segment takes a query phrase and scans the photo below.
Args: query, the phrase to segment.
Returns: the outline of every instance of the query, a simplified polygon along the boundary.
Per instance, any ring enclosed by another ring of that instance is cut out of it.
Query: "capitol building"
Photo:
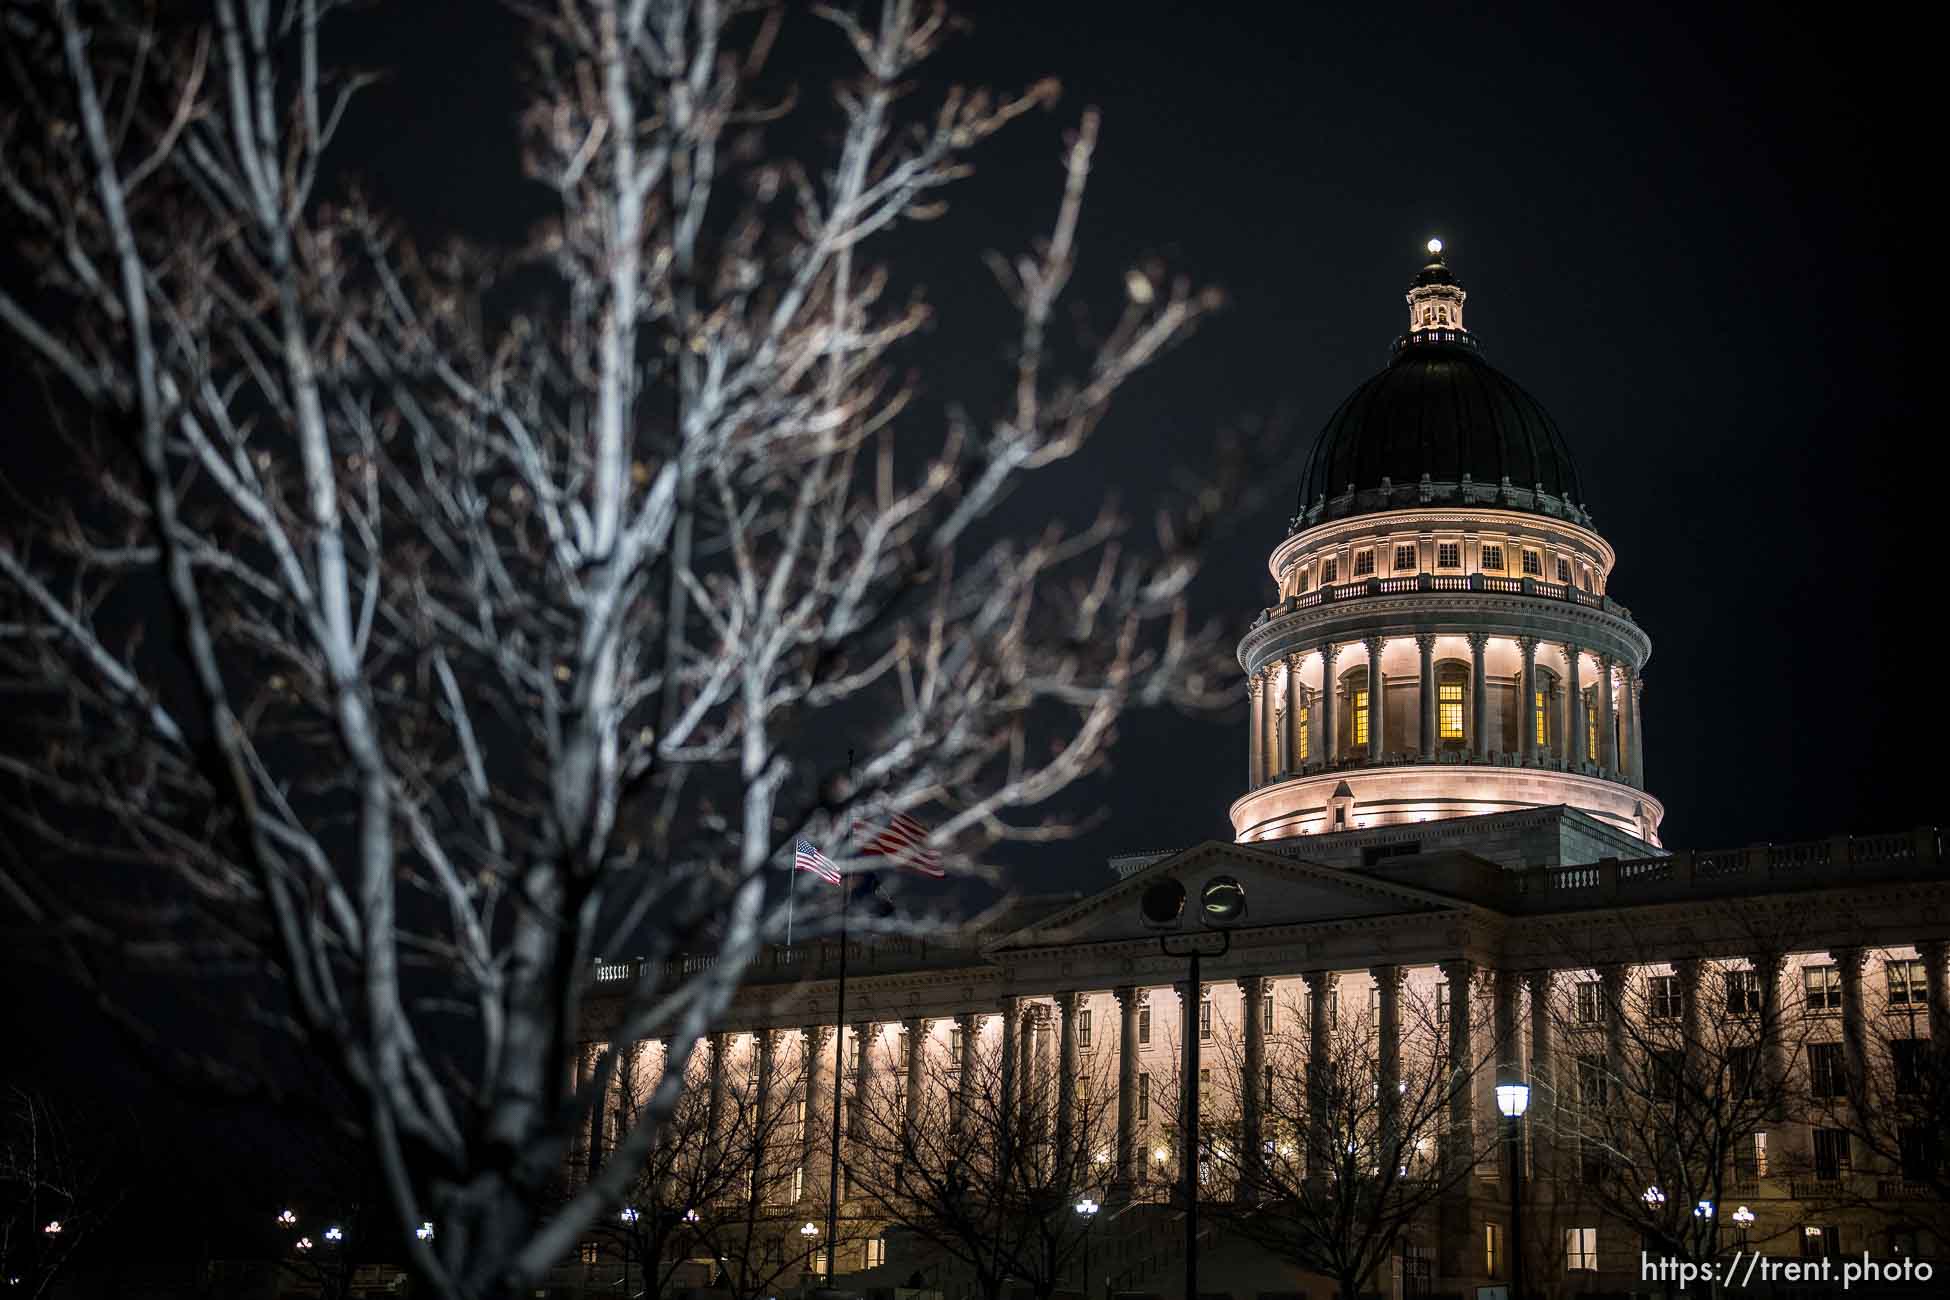
[[[1466,289],[1431,240],[1388,363],[1333,410],[1305,464],[1290,525],[1267,557],[1267,605],[1241,614],[1238,660],[1250,700],[1229,839],[1113,859],[1096,893],[1019,900],[982,928],[934,937],[853,940],[841,1009],[838,940],[767,950],[685,1081],[699,1115],[691,1166],[662,1168],[642,1195],[678,1196],[656,1241],[596,1234],[563,1273],[568,1290],[605,1289],[619,1267],[706,1289],[738,1272],[708,1221],[734,1221],[776,1295],[825,1284],[857,1294],[934,1292],[952,1300],[996,1292],[993,1279],[925,1222],[930,1117],[964,1138],[985,1113],[1011,1141],[1042,1134],[1052,1204],[1094,1206],[1036,1268],[1012,1264],[1003,1294],[1183,1296],[1190,1239],[1201,1295],[1327,1299],[1351,1271],[1377,1297],[1658,1293],[1644,1258],[1925,1261],[1950,1270],[1942,1143],[1950,1036],[1950,881],[1937,828],[1721,848],[1665,844],[1642,718],[1653,639],[1620,598],[1641,582],[1589,513],[1575,437],[1490,361],[1465,322]],[[658,1077],[661,1044],[628,1044],[619,1087],[593,1110],[580,1162],[593,1159]],[[639,965],[604,962],[584,1011],[588,1068]],[[967,1155],[946,1159],[957,1197],[981,1196]],[[737,1166],[727,1191],[670,1189]],[[1191,905],[1146,915],[1175,881]]]

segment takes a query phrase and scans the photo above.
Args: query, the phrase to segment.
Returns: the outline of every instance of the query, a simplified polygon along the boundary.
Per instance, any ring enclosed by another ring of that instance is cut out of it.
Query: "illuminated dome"
[[[1477,504],[1542,513],[1588,524],[1578,474],[1562,434],[1537,400],[1482,358],[1476,340],[1462,324],[1463,290],[1448,268],[1437,241],[1430,241],[1434,250],[1409,290],[1410,330],[1396,341],[1392,363],[1353,392],[1328,420],[1309,458],[1301,479],[1295,529],[1369,512],[1440,503]]]

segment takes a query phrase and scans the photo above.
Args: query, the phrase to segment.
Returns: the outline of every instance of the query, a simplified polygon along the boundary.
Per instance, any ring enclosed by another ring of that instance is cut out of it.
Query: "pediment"
[[[1141,923],[1138,903],[1145,891],[1163,878],[1178,878],[1193,899],[1207,880],[1222,873],[1236,878],[1244,887],[1249,912],[1240,930],[1464,910],[1468,906],[1441,894],[1228,842],[1210,841],[1150,864],[1104,890],[1010,934],[989,946],[992,952],[1052,946],[1154,939],[1160,932]],[[1188,933],[1198,929],[1191,906],[1179,924]]]

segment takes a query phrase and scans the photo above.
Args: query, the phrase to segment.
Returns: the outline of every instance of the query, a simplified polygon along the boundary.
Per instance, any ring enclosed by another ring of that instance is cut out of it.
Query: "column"
[[[1371,968],[1370,974],[1376,984],[1378,996],[1377,1057],[1378,1108],[1383,1141],[1400,1138],[1397,1121],[1401,1095],[1400,1042],[1400,992],[1404,969],[1395,965],[1382,965]],[[1410,1151],[1405,1149],[1397,1153],[1396,1165],[1404,1164]]]
[[[1607,1085],[1607,1096],[1615,1096],[1619,1090],[1615,1080],[1624,1077],[1626,1062],[1624,1015],[1626,967],[1614,964],[1599,968],[1599,977],[1603,1007],[1606,1072],[1611,1078]]]
[[[577,1124],[572,1153],[572,1165],[584,1168],[589,1176],[596,1174],[600,1161],[600,1144],[598,1133],[600,1122],[600,1106],[595,1106],[589,1121]],[[569,1069],[569,1090],[571,1098],[579,1108],[585,1102],[581,1094],[588,1081],[590,1044],[577,1042]]]
[[[1495,1071],[1493,1085],[1524,1080],[1523,1051],[1518,1012],[1520,982],[1516,972],[1500,969],[1495,972],[1493,1013],[1495,1042]],[[1512,1150],[1508,1142],[1498,1144],[1501,1155],[1500,1166],[1506,1179],[1515,1177],[1520,1153]]]
[[[980,1019],[975,1013],[961,1013],[956,1018],[958,1029],[956,1088],[953,1110],[955,1128],[958,1135],[966,1125],[967,1101],[970,1090],[976,1086],[975,1071],[975,1045],[980,1029]]]
[[[1522,655],[1519,709],[1520,750],[1524,767],[1535,766],[1537,761],[1536,695],[1538,683],[1536,665],[1537,639],[1526,635],[1517,639]]]
[[[1286,676],[1286,714],[1287,718],[1286,747],[1286,770],[1290,773],[1299,773],[1304,761],[1302,750],[1303,732],[1300,723],[1300,709],[1306,693],[1301,678],[1303,660],[1300,654],[1289,654],[1284,657]]]
[[[1928,1021],[1933,1051],[1940,1052],[1950,1048],[1950,998],[1946,992],[1945,962],[1946,952],[1950,947],[1942,940],[1932,940],[1917,944],[1919,956],[1925,966]]]
[[[1486,655],[1487,636],[1482,633],[1471,633],[1468,638],[1472,656],[1470,749],[1477,762],[1487,761],[1488,755]]]
[[[769,1135],[773,1073],[773,1030],[761,1029],[752,1034],[752,1049],[756,1057],[756,1077],[750,1159],[751,1177],[750,1203],[754,1206],[761,1204],[768,1186],[766,1171],[766,1141]]]
[[[1787,1068],[1781,1034],[1781,983],[1785,961],[1781,953],[1762,953],[1750,957],[1750,963],[1760,988],[1761,1000],[1759,1030],[1759,1067],[1766,1096],[1777,1099],[1783,1097]]]
[[[801,1162],[804,1186],[811,1187],[814,1178],[818,1141],[829,1131],[830,1123],[826,1100],[830,1093],[830,1082],[823,1077],[828,1065],[828,1040],[830,1029],[824,1026],[805,1026],[802,1030],[803,1037],[805,1092],[804,1121],[802,1125]]]
[[[844,1132],[847,1138],[857,1140],[862,1129],[862,1119],[869,1100],[873,1057],[872,1048],[876,1027],[873,1021],[858,1021],[853,1026],[854,1077],[849,1099]]]
[[[1675,961],[1673,967],[1679,985],[1681,1005],[1681,1038],[1687,1077],[1696,1077],[1700,1047],[1700,1020],[1699,989],[1701,974],[1701,963],[1698,959],[1688,958]]]
[[[1069,1160],[1075,1153],[1071,1151],[1076,1103],[1075,1085],[1078,1072],[1077,1022],[1078,994],[1072,991],[1057,994],[1055,1000],[1058,1022],[1058,1092],[1056,1126],[1058,1160]]]
[[[1585,753],[1585,735],[1584,710],[1581,681],[1582,648],[1574,645],[1566,645],[1567,669],[1567,736],[1565,753],[1574,771],[1589,758]]]
[[[1448,1022],[1445,1042],[1448,1070],[1448,1127],[1441,1135],[1440,1157],[1452,1177],[1460,1176],[1461,1169],[1475,1162],[1473,1093],[1475,1088],[1472,1029],[1473,964],[1463,958],[1441,962],[1440,969],[1448,985]]]
[[[1382,651],[1386,642],[1380,637],[1371,637],[1364,641],[1368,656],[1369,704],[1368,751],[1367,758],[1372,762],[1381,762],[1385,753],[1384,737],[1385,727],[1385,686],[1381,666]]]
[[[1433,635],[1423,634],[1416,637],[1420,658],[1419,697],[1419,746],[1423,762],[1433,762],[1436,754],[1438,701],[1436,697],[1434,654],[1436,639]]]
[[[1127,1195],[1135,1177],[1135,1100],[1138,1078],[1138,1054],[1137,1031],[1138,990],[1132,986],[1122,986],[1113,991],[1119,1010],[1119,1066],[1117,1118],[1116,1180],[1121,1195]]]
[[[931,1022],[925,1018],[911,1017],[904,1022],[906,1043],[905,1060],[906,1085],[904,1093],[903,1132],[907,1141],[911,1142],[919,1121],[919,1106],[925,1084],[924,1071],[926,1039]]]
[[[1319,710],[1321,730],[1321,743],[1319,751],[1325,762],[1332,764],[1340,758],[1336,723],[1337,683],[1335,679],[1335,662],[1339,650],[1329,641],[1319,648],[1322,665],[1322,687]]]
[[[1863,1005],[1862,975],[1867,953],[1862,948],[1832,949],[1830,956],[1838,968],[1842,994],[1842,1041],[1850,1098],[1861,1098],[1866,1077],[1866,1030]]]
[[[1261,1184],[1259,1173],[1263,1156],[1264,1023],[1262,1010],[1266,982],[1260,975],[1242,977],[1238,982],[1244,1010],[1245,1039],[1241,1093],[1241,1152],[1242,1174],[1238,1186],[1238,1200],[1245,1201],[1253,1198]]]
[[[1639,789],[1644,787],[1641,701],[1643,689],[1643,676],[1635,670],[1627,673],[1625,680],[1626,696],[1625,707],[1628,725],[1629,742],[1627,755],[1628,781]]]
[[[1256,789],[1263,783],[1265,762],[1261,744],[1266,706],[1263,684],[1257,673],[1250,674],[1247,682],[1250,704],[1249,754],[1249,789]]]
[[[1022,1059],[1017,1081],[1021,1100],[1020,1110],[1021,1132],[1025,1135],[1041,1135],[1046,1113],[1045,1096],[1049,1074],[1046,1057],[1047,1037],[1044,1015],[1045,1007],[1039,1000],[1024,999],[1022,1005],[1022,1027],[1019,1042]]]
[[[1602,775],[1615,778],[1618,770],[1618,758],[1613,695],[1613,662],[1609,656],[1599,655],[1598,706],[1599,711],[1598,728],[1599,752],[1598,759]]]
[[[722,1126],[725,1085],[724,1061],[726,1046],[726,1035],[720,1031],[708,1037],[709,1063],[706,1139],[707,1158],[714,1166],[721,1157],[720,1132]]]
[[[1330,995],[1337,979],[1334,973],[1322,969],[1302,973],[1308,1001],[1308,1053],[1306,1071],[1309,1125],[1306,1156],[1307,1178],[1312,1179],[1326,1176],[1331,1158],[1332,1133],[1329,1127],[1329,1077],[1332,1070],[1333,1026],[1330,1020]]]
[[[1279,712],[1275,702],[1279,675],[1277,662],[1262,669],[1262,697],[1263,701],[1261,751],[1263,756],[1262,779],[1268,783],[1278,779],[1283,769],[1281,745],[1279,739]]]
[[[1012,995],[1002,998],[1001,1019],[1000,1068],[1001,1073],[999,1117],[1001,1121],[1002,1137],[1005,1141],[1012,1130],[1017,1102],[1017,1052],[1018,1022],[1022,998]]]
[[[1533,1168],[1540,1183],[1547,1182],[1553,1174],[1554,1108],[1558,1098],[1552,1039],[1552,1019],[1553,974],[1548,970],[1533,970],[1526,974],[1530,1024],[1530,1082],[1532,1086],[1530,1108],[1530,1130]]]
[[[1199,1086],[1198,1073],[1202,1044],[1199,1035],[1199,1008],[1201,989],[1188,980],[1174,982],[1172,987],[1178,995],[1181,1057],[1179,1103],[1179,1153],[1181,1161],[1196,1161],[1200,1154],[1190,1146],[1186,1125],[1190,1115],[1189,1104]],[[1179,1169],[1181,1178],[1187,1166],[1181,1162]]]

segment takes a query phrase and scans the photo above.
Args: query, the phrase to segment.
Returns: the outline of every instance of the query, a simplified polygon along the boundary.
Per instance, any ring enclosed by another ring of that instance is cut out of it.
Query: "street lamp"
[[[1522,1228],[1522,1193],[1523,1153],[1521,1125],[1529,1104],[1531,1088],[1519,1080],[1496,1085],[1494,1092],[1498,1109],[1508,1122],[1511,1176],[1511,1300],[1522,1300],[1524,1289],[1524,1254]]]
[[[63,1225],[61,1221],[57,1220],[51,1220],[43,1229],[44,1234],[51,1236],[57,1236],[63,1232]]]
[[[808,1220],[798,1231],[807,1244],[807,1266],[809,1271],[817,1271],[819,1262],[816,1257],[817,1252],[814,1244],[820,1233],[819,1226]]]
[[[278,1224],[286,1228],[290,1228],[295,1226],[297,1219],[293,1211],[286,1207],[276,1218]]]
[[[1147,888],[1140,900],[1141,920],[1149,928],[1160,932],[1161,950],[1167,955],[1188,958],[1187,993],[1180,1018],[1184,1060],[1181,1088],[1184,1124],[1183,1195],[1185,1203],[1185,1297],[1195,1300],[1199,1293],[1197,1284],[1199,1183],[1200,1029],[1196,1017],[1202,989],[1200,966],[1202,956],[1223,957],[1230,950],[1230,928],[1243,923],[1247,914],[1247,898],[1242,884],[1235,877],[1221,875],[1208,878],[1199,889],[1195,918],[1196,928],[1218,931],[1221,942],[1216,952],[1204,952],[1201,936],[1184,923],[1187,890],[1182,882],[1168,877]],[[1177,949],[1172,946],[1173,933],[1189,941]]]
[[[630,1296],[630,1280],[631,1250],[634,1238],[634,1229],[641,1216],[637,1208],[633,1206],[625,1206],[620,1212],[619,1217],[627,1230],[623,1238],[623,1268],[622,1291],[625,1297]]]
[[[344,1235],[340,1227],[334,1225],[327,1228],[324,1234],[325,1239],[334,1243],[342,1242]]]
[[[1089,1279],[1090,1275],[1090,1230],[1094,1223],[1094,1219],[1101,1207],[1099,1203],[1086,1195],[1074,1207],[1077,1214],[1082,1217],[1084,1223],[1083,1236],[1083,1281],[1082,1292],[1084,1300],[1088,1300],[1090,1293]]]
[[[313,1241],[307,1236],[302,1236],[295,1242],[295,1248],[300,1251],[308,1251],[313,1248]]]
[[[432,1240],[434,1236],[434,1230],[431,1221],[425,1221],[414,1231],[417,1239],[423,1242]]]

